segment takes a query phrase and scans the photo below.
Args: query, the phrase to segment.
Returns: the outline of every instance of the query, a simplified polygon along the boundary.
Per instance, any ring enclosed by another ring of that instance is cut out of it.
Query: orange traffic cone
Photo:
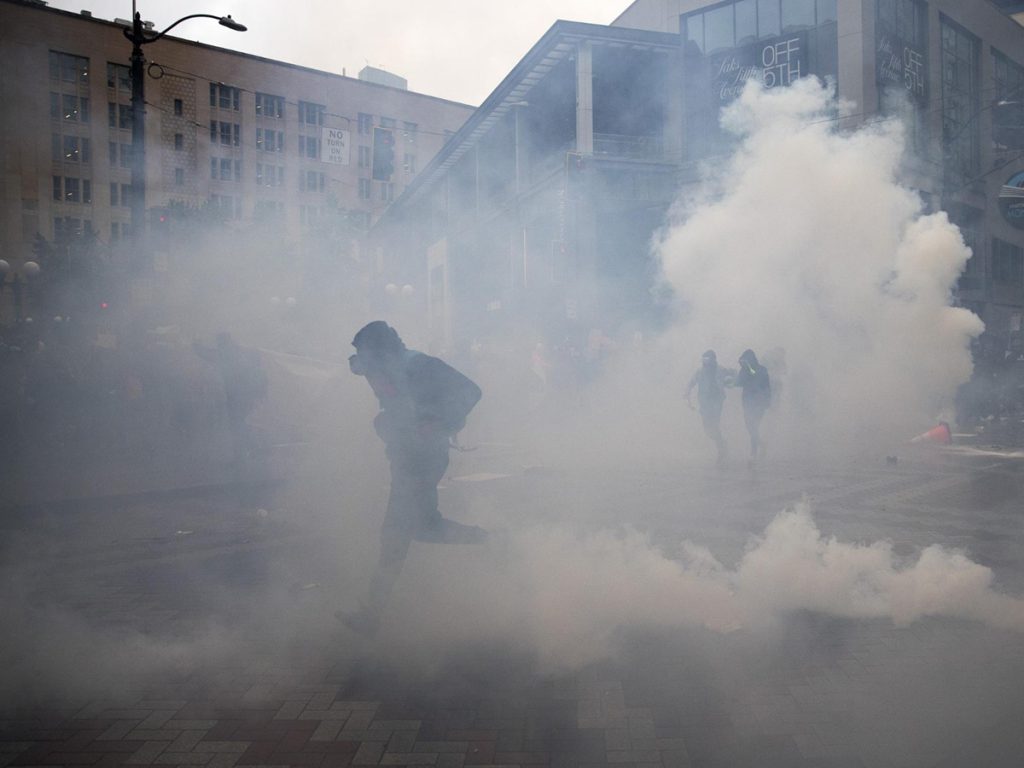
[[[939,424],[926,432],[912,439],[911,443],[919,443],[924,442],[945,445],[950,445],[952,442],[952,434],[949,424],[945,422],[940,422]]]

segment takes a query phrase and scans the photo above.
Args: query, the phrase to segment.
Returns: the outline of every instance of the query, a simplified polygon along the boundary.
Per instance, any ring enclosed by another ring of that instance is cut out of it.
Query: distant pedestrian
[[[691,397],[693,389],[697,388],[698,406],[705,434],[715,442],[717,450],[717,460],[719,464],[724,463],[727,453],[727,447],[721,432],[720,422],[729,375],[727,371],[718,366],[716,354],[713,350],[707,350],[702,356],[702,363],[689,382],[686,394],[687,402],[692,405]]]
[[[375,430],[384,443],[391,470],[391,485],[386,515],[382,527],[379,559],[371,581],[367,603],[356,613],[335,615],[355,631],[370,635],[376,631],[384,608],[398,578],[412,541],[460,544],[480,544],[488,538],[485,530],[443,518],[438,508],[438,484],[448,468],[450,441],[463,428],[467,417],[482,395],[477,384],[438,358],[407,349],[397,332],[383,321],[373,321],[361,329],[352,341],[357,352],[349,358],[352,373],[366,378],[378,400],[381,409],[374,420]]]
[[[768,370],[760,364],[754,352],[748,348],[739,359],[740,369],[734,385],[742,388],[742,399],[745,423],[750,437],[750,461],[753,462],[764,455],[764,447],[760,437],[760,423],[771,402],[771,388]]]

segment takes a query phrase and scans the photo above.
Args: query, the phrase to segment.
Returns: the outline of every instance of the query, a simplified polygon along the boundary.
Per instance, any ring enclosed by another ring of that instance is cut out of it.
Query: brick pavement
[[[136,688],[100,695],[57,691],[46,703],[5,708],[0,715],[0,765],[398,766],[729,766],[788,767],[1019,766],[1024,758],[1024,642],[1016,635],[961,621],[930,618],[901,629],[883,621],[850,621],[803,613],[781,624],[769,637],[624,627],[615,659],[561,672],[539,670],[526,653],[512,647],[483,650],[471,657],[446,659],[428,674],[411,674],[365,650],[315,648],[292,646],[289,656],[219,657],[216,667],[180,660]],[[710,468],[679,473],[654,471],[589,478],[585,499],[590,525],[620,525],[623,508],[643,510],[634,521],[667,542],[684,536],[707,543],[725,563],[783,506],[807,493],[823,531],[863,542],[886,537],[910,551],[931,542],[960,547],[995,569],[1000,583],[1019,586],[1024,576],[1024,529],[1020,524],[1020,473],[1014,463],[949,458],[885,469],[872,466],[815,469],[781,466],[767,476],[730,475]],[[187,633],[221,604],[206,602],[182,584],[179,573],[226,560],[246,566],[287,548],[306,556],[325,545],[314,525],[243,520],[213,498],[156,504],[148,510],[134,509],[122,540],[114,544],[74,523],[77,536],[51,542],[59,523],[48,522],[51,544],[34,552],[44,562],[60,562],[60,572],[43,582],[49,599],[114,627],[148,627],[152,633]],[[497,495],[526,520],[540,513],[528,503],[547,484],[570,486],[577,479],[568,472],[453,487],[448,496]],[[978,488],[997,489],[972,506]],[[269,578],[255,566],[249,578]]]

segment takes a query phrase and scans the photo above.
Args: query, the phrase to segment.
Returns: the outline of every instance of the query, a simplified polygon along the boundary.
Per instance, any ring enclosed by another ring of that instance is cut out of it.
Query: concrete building
[[[275,220],[293,240],[330,207],[346,211],[367,226],[397,197],[471,113],[472,107],[423,94],[171,37],[146,45],[146,207],[152,210],[176,206],[216,208],[221,216],[244,226],[255,220]],[[122,33],[127,22],[114,22],[49,8],[37,0],[0,0],[0,164],[3,174],[0,215],[0,256],[16,265],[32,255],[32,243],[37,234],[51,241],[82,230],[92,230],[102,243],[123,239],[130,225],[132,117],[129,60],[131,45]],[[392,168],[374,167],[375,140],[393,153]]]
[[[946,210],[975,251],[957,290],[957,300],[980,314],[997,344],[1019,343],[1024,297],[1024,207],[1005,196],[1024,184],[1024,30],[1009,17],[1015,4],[976,0],[730,0],[713,4],[696,0],[637,0],[610,26],[557,22],[500,84],[378,224],[374,235],[394,280],[426,286],[424,305],[437,343],[460,343],[463,329],[476,336],[531,322],[549,336],[573,327],[609,327],[652,313],[648,240],[682,186],[697,179],[697,164],[727,149],[717,126],[718,109],[739,93],[720,73],[727,70],[778,88],[805,74],[834,78],[840,97],[854,105],[839,127],[850,128],[908,102],[913,148],[908,180],[934,210]]]

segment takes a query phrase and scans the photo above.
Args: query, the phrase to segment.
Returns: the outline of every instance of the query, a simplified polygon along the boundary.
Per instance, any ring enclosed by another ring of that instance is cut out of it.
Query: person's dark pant
[[[726,450],[726,445],[722,435],[720,425],[723,402],[715,403],[702,403],[700,407],[700,413],[705,434],[715,442],[718,453],[718,457],[720,461],[725,458]]]
[[[750,406],[744,405],[744,416],[746,427],[750,436],[751,456],[752,459],[757,458],[762,449],[760,434],[760,425],[766,409],[760,406]]]
[[[388,447],[391,473],[391,485],[387,510],[381,531],[381,547],[379,559],[371,581],[367,609],[375,614],[382,610],[399,576],[412,540],[431,543],[474,544],[485,542],[487,535],[483,529],[446,519],[439,512],[437,486],[447,469],[449,462],[449,447],[446,438],[443,443],[426,443]]]

